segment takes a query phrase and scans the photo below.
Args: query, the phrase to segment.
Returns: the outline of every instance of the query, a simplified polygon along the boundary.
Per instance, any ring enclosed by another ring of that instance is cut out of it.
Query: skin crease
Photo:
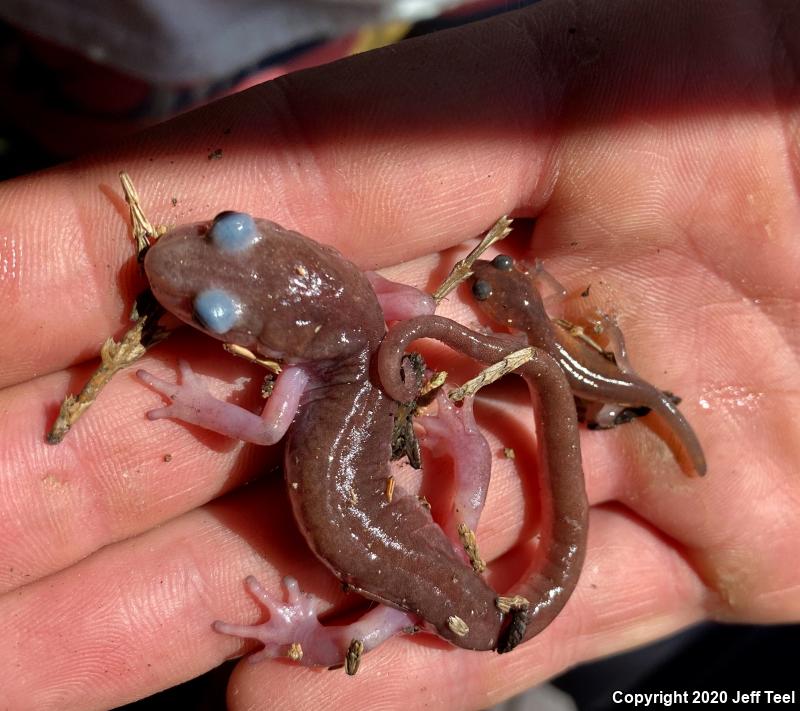
[[[574,311],[617,310],[633,361],[644,377],[676,392],[709,457],[709,475],[701,481],[685,479],[656,435],[639,426],[581,434],[591,512],[587,563],[577,590],[562,614],[538,639],[503,657],[446,649],[434,642],[397,638],[372,653],[356,679],[273,663],[237,666],[230,683],[230,708],[302,707],[323,696],[342,706],[484,708],[577,662],[661,637],[696,620],[797,621],[800,611],[800,572],[784,563],[800,556],[800,502],[798,408],[798,231],[800,20],[795,2],[545,2],[526,11],[379,51],[260,87],[158,128],[81,162],[0,185],[0,248],[17,263],[2,273],[2,462],[0,469],[1,620],[0,706],[21,709],[109,708],[178,683],[211,668],[244,647],[210,630],[211,619],[263,620],[240,581],[254,573],[273,594],[287,572],[336,606],[344,601],[330,575],[303,549],[277,478],[219,497],[267,468],[277,455],[267,448],[244,447],[170,422],[150,423],[142,415],[161,400],[124,373],[59,448],[42,443],[61,397],[82,383],[105,336],[122,330],[138,282],[115,182],[118,169],[131,172],[151,220],[179,225],[224,207],[250,211],[335,245],[366,269],[442,250],[480,232],[506,211],[538,217],[533,248],[573,295],[593,286]],[[525,535],[527,510],[514,466],[500,459],[478,535],[486,558],[495,559]],[[219,394],[242,373],[258,374],[237,361],[221,360],[218,347],[189,335],[169,340],[141,364],[166,378],[185,349]],[[528,399],[497,388],[482,398],[478,422],[531,431]],[[385,272],[388,277],[427,287],[431,269],[444,272],[461,253],[449,252]],[[453,296],[441,313],[468,320],[470,312]],[[209,145],[224,148],[224,160],[207,162]]]

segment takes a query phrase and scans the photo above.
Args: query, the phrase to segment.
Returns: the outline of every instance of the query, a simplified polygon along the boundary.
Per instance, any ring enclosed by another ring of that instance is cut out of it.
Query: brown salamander
[[[629,370],[624,370],[600,352],[556,326],[547,315],[540,295],[529,273],[516,265],[512,257],[500,254],[491,261],[479,260],[473,264],[472,292],[479,305],[497,323],[524,334],[529,344],[543,349],[556,359],[566,374],[575,395],[583,400],[648,408],[659,415],[682,444],[697,474],[705,475],[707,467],[705,457],[697,436],[676,405],[674,398],[658,389]]]
[[[416,616],[388,615],[396,631],[418,620],[457,646],[479,650],[510,648],[519,641],[507,627],[508,616],[496,606],[497,593],[456,554],[452,544],[415,496],[398,492],[389,501],[386,492],[395,401],[384,392],[371,365],[386,331],[379,300],[366,277],[336,251],[270,222],[227,211],[211,221],[178,227],[160,238],[147,253],[144,266],[154,295],[168,311],[214,338],[247,348],[263,358],[280,359],[283,369],[261,417],[213,398],[184,364],[182,385],[171,384],[142,372],[139,377],[173,401],[168,407],[149,413],[152,418],[173,417],[249,441],[270,445],[285,436],[285,475],[295,517],[312,550],[348,588]],[[528,636],[553,617],[574,587],[585,547],[586,508],[573,401],[560,367],[543,352],[523,371],[544,406],[538,419],[546,472],[559,471],[559,476],[547,476],[555,509],[546,563],[538,564],[528,582],[533,604]],[[484,362],[501,358],[510,348],[498,339],[474,333],[437,317],[427,317],[426,328],[445,327],[451,343]],[[280,653],[305,633],[273,627],[241,627],[220,623],[216,629],[263,640],[269,656]],[[289,606],[273,606],[263,589],[253,580],[249,586],[271,609],[273,618],[297,619],[317,613],[315,605],[303,606],[294,581],[288,581]],[[309,665],[339,662],[344,654],[338,639],[324,653],[306,649],[301,659]],[[304,637],[319,643],[319,626]],[[406,395],[389,389],[393,397]]]

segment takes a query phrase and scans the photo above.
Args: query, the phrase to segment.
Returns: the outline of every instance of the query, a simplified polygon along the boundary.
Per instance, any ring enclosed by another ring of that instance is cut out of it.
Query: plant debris
[[[75,423],[91,405],[117,372],[140,359],[149,348],[165,339],[170,333],[157,324],[165,312],[148,288],[138,296],[130,316],[134,323],[118,342],[111,338],[107,339],[101,349],[101,363],[77,396],[69,394],[63,401],[56,420],[45,440],[50,444],[59,444]],[[164,230],[153,227],[141,208],[138,195],[127,173],[121,171],[119,175],[125,199],[130,209],[132,233],[137,246],[137,258],[140,263],[150,245]]]
[[[512,220],[507,216],[501,216],[477,246],[463,259],[457,262],[446,278],[433,294],[434,300],[439,303],[462,282],[472,275],[471,266],[487,249],[497,242],[503,239],[510,233]]]

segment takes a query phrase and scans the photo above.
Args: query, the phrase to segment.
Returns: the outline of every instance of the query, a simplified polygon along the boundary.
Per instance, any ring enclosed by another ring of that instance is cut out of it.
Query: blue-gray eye
[[[246,213],[226,211],[218,214],[214,219],[208,234],[210,240],[221,252],[238,252],[246,249],[259,240],[260,234],[252,217]]]
[[[494,267],[502,271],[511,271],[514,265],[514,261],[512,257],[508,255],[503,254],[499,254],[495,256],[491,263]]]
[[[223,334],[229,331],[235,324],[238,319],[241,309],[239,304],[227,291],[220,289],[208,289],[198,294],[195,298],[193,304],[193,312],[196,319],[202,327],[216,334]]]
[[[472,286],[472,292],[475,298],[480,301],[488,299],[492,294],[492,287],[488,282],[480,279],[477,279]]]

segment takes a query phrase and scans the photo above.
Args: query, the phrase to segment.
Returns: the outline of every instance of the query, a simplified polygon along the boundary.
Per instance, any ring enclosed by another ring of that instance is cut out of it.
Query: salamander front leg
[[[190,423],[233,438],[264,445],[273,444],[282,438],[295,416],[302,393],[308,382],[308,375],[299,367],[286,368],[279,376],[260,416],[234,404],[221,401],[213,396],[202,381],[185,361],[180,361],[181,383],[171,383],[142,370],[137,371],[137,378],[170,400],[170,405],[147,412],[148,419],[172,418]]]
[[[388,322],[403,320],[421,315],[433,313],[437,304],[430,295],[411,286],[386,279],[376,272],[364,272],[377,297],[384,315],[384,319]]]
[[[286,657],[302,665],[336,667],[345,665],[349,674],[354,674],[361,654],[374,648],[387,639],[402,631],[415,630],[414,618],[408,613],[382,605],[376,606],[355,622],[347,625],[322,625],[317,618],[325,606],[324,601],[309,593],[302,592],[295,578],[287,577],[283,580],[286,596],[286,603],[276,602],[254,577],[250,576],[245,580],[249,590],[269,612],[270,617],[266,622],[254,625],[238,625],[217,621],[213,623],[214,629],[221,633],[241,638],[258,640],[265,646],[248,659],[253,663],[269,658]]]

